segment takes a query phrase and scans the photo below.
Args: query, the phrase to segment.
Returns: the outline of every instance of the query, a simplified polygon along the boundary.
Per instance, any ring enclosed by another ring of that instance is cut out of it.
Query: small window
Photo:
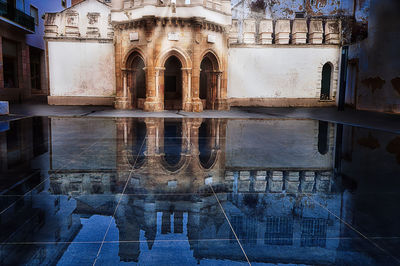
[[[62,7],[66,8],[67,6],[66,0],[61,0],[61,3]]]
[[[39,25],[39,18],[38,9],[35,7],[31,5],[30,8],[30,16],[34,18],[35,25]]]
[[[19,11],[25,12],[25,1],[23,0],[16,0],[15,3],[15,5],[16,9],[21,10]]]
[[[295,12],[295,18],[305,18],[305,12]]]

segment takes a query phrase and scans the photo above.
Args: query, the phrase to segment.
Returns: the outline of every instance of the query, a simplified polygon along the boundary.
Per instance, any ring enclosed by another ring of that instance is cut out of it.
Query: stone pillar
[[[226,84],[224,76],[226,76],[226,72],[216,72],[216,98],[215,109],[218,110],[227,110],[229,109],[228,102],[226,96],[226,88],[225,86]]]
[[[188,112],[192,111],[192,89],[191,84],[192,86],[191,75],[191,68],[182,68],[182,94],[183,92],[182,99],[182,104],[183,102],[182,108],[183,110]]]
[[[310,20],[309,39],[309,43],[312,44],[322,44],[323,40],[323,30],[322,19],[313,18]]]
[[[149,80],[147,81],[146,94],[146,99],[144,105],[144,111],[160,111],[164,109],[164,73],[165,67],[157,67],[155,68],[145,68],[146,73],[146,77],[149,77]]]
[[[328,19],[325,24],[325,42],[328,44],[339,44],[340,42],[340,24],[338,20],[334,19]]]
[[[127,76],[127,70],[125,69],[121,69],[122,77],[122,90],[117,90],[117,95],[114,103],[114,107],[117,109],[128,109],[128,86],[127,81],[128,83]]]
[[[307,23],[306,19],[294,19],[293,24],[292,30],[292,34],[293,44],[306,44],[307,40],[307,31],[308,33]]]
[[[232,22],[231,27],[229,33],[229,43],[238,43],[238,32],[239,34],[238,20],[236,19],[232,19]]]
[[[255,44],[255,34],[256,30],[255,23],[255,19],[246,19],[242,22],[244,23],[243,32],[244,43],[247,44]]]
[[[275,34],[275,43],[280,44],[289,44],[290,36],[290,20],[278,20],[276,21]]]
[[[259,28],[261,44],[272,44],[272,43],[273,23],[271,19],[267,19],[269,20],[262,20],[261,19]]]

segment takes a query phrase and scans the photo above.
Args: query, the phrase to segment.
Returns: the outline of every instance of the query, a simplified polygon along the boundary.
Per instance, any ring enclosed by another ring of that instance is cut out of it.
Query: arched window
[[[330,99],[331,81],[332,71],[332,67],[330,63],[326,63],[323,67],[322,71],[321,88],[320,99],[323,100],[328,100]]]

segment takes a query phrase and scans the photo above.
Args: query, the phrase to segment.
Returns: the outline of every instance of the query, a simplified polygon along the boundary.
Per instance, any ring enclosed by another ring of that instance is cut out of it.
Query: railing
[[[35,25],[34,18],[17,9],[16,8],[9,5],[5,2],[2,0],[0,0],[0,16],[8,19],[14,22],[31,31],[35,31]]]

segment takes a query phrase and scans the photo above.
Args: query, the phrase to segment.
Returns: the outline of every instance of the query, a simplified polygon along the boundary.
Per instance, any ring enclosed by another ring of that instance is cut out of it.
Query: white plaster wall
[[[114,47],[112,43],[84,42],[72,42],[48,41],[49,62],[50,96],[114,96],[115,92],[115,72]]]
[[[319,98],[320,94],[321,78],[322,68],[325,63],[330,62],[334,65],[334,69],[331,81],[331,97],[335,96],[337,84],[338,61],[339,59],[339,47],[320,45],[321,46],[299,47],[297,48],[292,46],[288,47],[266,46],[258,48],[244,47],[233,47],[229,49],[228,62],[228,98]]]

